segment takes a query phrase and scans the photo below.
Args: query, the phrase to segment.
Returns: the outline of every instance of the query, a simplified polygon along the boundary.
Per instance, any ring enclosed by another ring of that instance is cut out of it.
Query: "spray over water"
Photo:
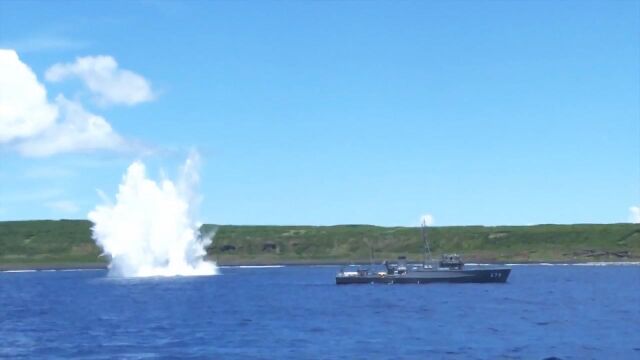
[[[189,156],[176,183],[166,179],[157,182],[146,177],[144,163],[137,161],[130,165],[120,184],[115,204],[107,203],[98,206],[87,215],[94,224],[92,229],[94,240],[111,259],[109,270],[109,275],[129,277],[213,275],[217,274],[217,267],[215,263],[204,260],[206,246],[211,243],[211,236],[201,236],[199,229],[201,225],[193,220],[199,200],[194,190],[198,183],[198,153],[192,152]]]

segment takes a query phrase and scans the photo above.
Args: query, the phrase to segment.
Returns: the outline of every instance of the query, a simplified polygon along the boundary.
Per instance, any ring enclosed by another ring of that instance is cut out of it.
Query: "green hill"
[[[419,228],[401,227],[382,227],[366,225],[311,226],[225,226],[205,225],[202,229],[204,233],[216,231],[213,243],[207,250],[210,257],[222,263],[310,263],[314,262],[331,263],[368,261],[372,249],[376,260],[404,255],[417,260],[421,259],[423,246]],[[481,227],[477,226],[431,227],[428,232],[432,250],[435,255],[446,252],[461,252],[467,260],[492,262],[515,261],[627,261],[640,259],[640,224],[624,224],[591,224]],[[83,220],[0,221],[0,268],[34,265],[45,265],[104,264],[107,260],[99,256],[100,250],[91,239],[91,222]]]

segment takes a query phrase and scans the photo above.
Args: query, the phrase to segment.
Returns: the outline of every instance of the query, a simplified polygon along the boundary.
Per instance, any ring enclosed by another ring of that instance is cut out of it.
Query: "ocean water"
[[[553,357],[563,359],[640,359],[640,266],[515,266],[507,284],[352,285],[336,286],[333,279],[338,267],[291,266],[274,268],[222,268],[220,276],[169,278],[122,279],[109,278],[105,271],[73,271],[0,273],[0,358],[55,359],[83,358],[90,359],[154,359],[159,358],[208,359],[541,359]]]

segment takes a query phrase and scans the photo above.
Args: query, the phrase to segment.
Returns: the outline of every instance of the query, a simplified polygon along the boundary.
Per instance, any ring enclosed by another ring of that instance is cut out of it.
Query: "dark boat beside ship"
[[[354,271],[342,270],[336,274],[336,284],[373,284],[377,283],[388,284],[423,284],[443,282],[454,283],[502,283],[506,282],[511,270],[511,268],[482,266],[466,267],[458,254],[444,254],[439,261],[432,261],[430,249],[426,234],[426,227],[423,223],[422,232],[425,249],[425,255],[422,264],[408,264],[405,256],[399,257],[397,262],[383,261],[384,269],[376,271],[374,266],[359,268]]]

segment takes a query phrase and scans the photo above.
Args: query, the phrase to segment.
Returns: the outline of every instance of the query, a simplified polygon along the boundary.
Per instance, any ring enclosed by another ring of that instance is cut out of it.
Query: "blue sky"
[[[264,2],[94,2],[4,1],[0,3],[0,48],[13,49],[46,89],[49,103],[59,94],[108,122],[115,132],[133,146],[122,152],[111,149],[78,149],[36,157],[17,150],[15,141],[0,145],[0,220],[56,218],[83,218],[100,201],[96,188],[113,196],[127,166],[136,159],[146,162],[152,175],[173,174],[192,148],[198,149],[203,160],[200,191],[204,198],[200,211],[202,222],[228,224],[337,224],[416,225],[421,214],[433,214],[435,225],[571,223],[606,223],[631,221],[630,206],[640,206],[640,2],[570,1]],[[72,64],[78,57],[111,56],[119,67],[145,79],[151,89],[145,101],[106,105],[84,86],[76,70],[67,67],[69,81],[47,81],[46,72],[55,64]]]

